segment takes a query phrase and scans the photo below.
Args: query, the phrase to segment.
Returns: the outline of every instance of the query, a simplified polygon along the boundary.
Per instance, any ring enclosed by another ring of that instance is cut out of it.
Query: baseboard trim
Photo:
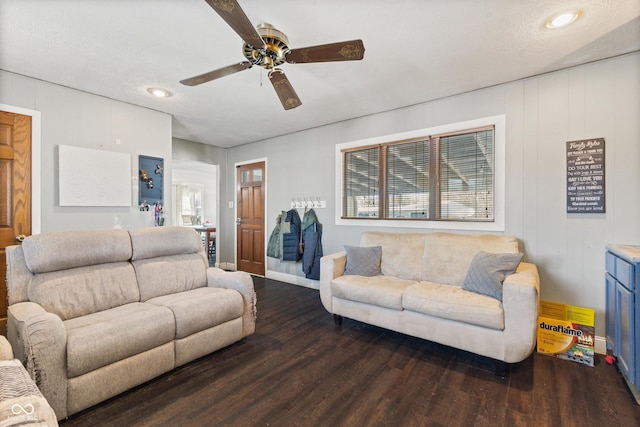
[[[236,269],[236,267],[234,263],[216,263],[215,266],[224,270],[235,271]]]
[[[319,281],[297,276],[295,275],[268,270],[266,274],[267,278],[291,284],[319,290]]]
[[[595,353],[600,354],[606,355],[606,337],[596,336],[595,335],[594,345],[594,349]]]

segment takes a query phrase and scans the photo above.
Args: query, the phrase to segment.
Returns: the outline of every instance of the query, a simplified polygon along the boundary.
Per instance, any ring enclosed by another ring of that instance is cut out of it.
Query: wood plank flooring
[[[332,316],[321,306],[318,291],[266,279],[254,277],[258,301],[258,320],[256,333],[231,346],[191,363],[61,422],[63,426],[413,426],[640,426],[640,412],[615,367],[608,365],[598,355],[595,368],[536,354],[519,364],[511,366],[505,379],[494,376],[492,361],[464,352],[361,323],[345,318],[341,329],[334,326]]]

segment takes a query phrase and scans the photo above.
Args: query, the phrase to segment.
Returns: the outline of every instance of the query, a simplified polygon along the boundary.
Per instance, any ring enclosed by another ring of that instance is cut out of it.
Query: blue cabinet
[[[606,275],[605,279],[606,291],[606,335],[607,347],[617,359],[618,367],[627,380],[636,390],[640,390],[640,365],[637,360],[640,353],[640,302],[637,297],[638,289],[640,285],[640,246],[621,245],[609,244],[606,251]]]

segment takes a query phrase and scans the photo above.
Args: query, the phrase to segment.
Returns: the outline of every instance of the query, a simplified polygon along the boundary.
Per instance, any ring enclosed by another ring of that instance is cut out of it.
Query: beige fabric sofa
[[[445,233],[405,233],[365,232],[361,235],[360,247],[382,246],[381,274],[371,277],[344,274],[347,259],[344,251],[323,257],[321,261],[320,296],[324,307],[333,314],[337,324],[341,323],[341,316],[482,355],[506,363],[496,364],[497,370],[505,369],[507,363],[516,363],[528,357],[535,349],[539,294],[539,279],[536,266],[530,263],[520,262],[516,273],[507,276],[503,283],[503,299],[501,300],[462,289],[462,285],[473,258],[480,251],[495,253],[518,253],[518,242],[514,237],[493,235],[476,235]]]
[[[200,236],[193,229],[181,227],[159,227],[131,230],[101,230],[58,232],[30,236],[20,245],[7,248],[8,323],[7,334],[16,357],[23,363],[60,420],[186,363],[238,341],[255,331],[256,299],[251,276],[246,273],[209,268]]]

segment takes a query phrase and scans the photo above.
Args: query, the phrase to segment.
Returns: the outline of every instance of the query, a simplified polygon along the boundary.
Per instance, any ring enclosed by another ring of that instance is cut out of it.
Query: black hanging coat
[[[323,255],[322,244],[322,226],[318,221],[315,211],[311,209],[304,214],[302,222],[303,238],[304,248],[302,260],[302,269],[307,279],[320,280],[320,259]]]
[[[282,261],[296,261],[300,260],[301,255],[299,252],[299,248],[301,228],[301,221],[298,213],[296,209],[292,209],[287,212],[285,222],[287,222],[289,232],[282,234]]]

